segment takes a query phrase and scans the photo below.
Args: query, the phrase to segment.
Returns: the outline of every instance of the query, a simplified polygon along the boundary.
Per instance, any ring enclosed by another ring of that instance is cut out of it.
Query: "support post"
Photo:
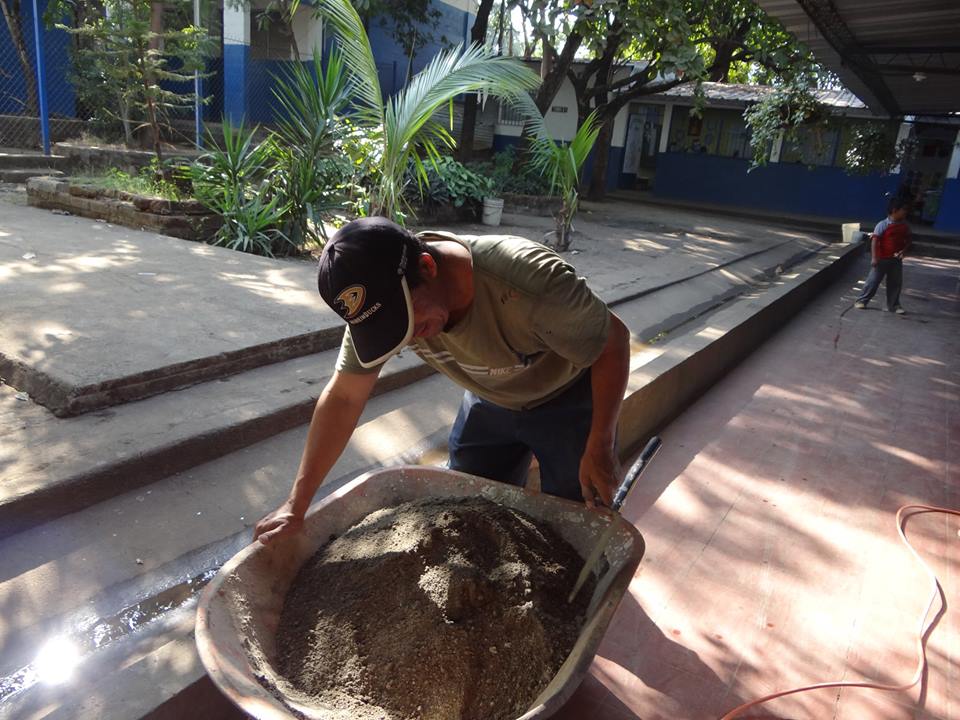
[[[895,143],[895,150],[900,147],[901,142],[909,138],[912,128],[912,122],[903,121],[900,125]],[[896,174],[900,174],[902,171],[902,163],[899,161],[891,173]]]
[[[773,144],[770,155],[769,162],[774,163],[779,163],[781,157],[784,141],[784,133],[780,132]]]
[[[195,70],[194,77],[195,103],[194,101],[195,129],[195,144],[198,149],[202,148],[202,123],[201,106],[202,84],[199,70]],[[195,27],[200,27],[200,0],[194,0],[193,6],[194,12],[194,23]]]
[[[960,174],[960,130],[958,130],[957,137],[955,138],[951,156],[949,161],[946,179],[957,179]]]
[[[248,82],[247,78],[250,55],[250,33],[251,29],[250,8],[246,2],[238,8],[225,1],[223,9],[224,71],[224,116],[236,125],[244,121],[247,111],[247,94]]]
[[[40,14],[37,0],[33,0],[32,4],[33,10],[33,20],[35,39],[36,63],[36,78],[39,107],[42,145],[44,154],[50,156],[50,131],[47,104],[45,73],[45,65],[43,49],[43,37],[40,24]]]
[[[664,109],[664,114],[663,118],[658,152],[663,153],[667,151],[669,147],[669,139],[671,128],[674,104],[667,104]]]

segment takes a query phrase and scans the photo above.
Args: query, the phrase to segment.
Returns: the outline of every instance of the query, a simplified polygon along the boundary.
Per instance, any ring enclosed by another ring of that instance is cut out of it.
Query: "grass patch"
[[[136,175],[131,175],[115,168],[111,168],[102,173],[71,177],[71,181],[80,184],[88,185],[107,190],[125,191],[133,194],[175,201],[187,199],[173,183],[157,179],[152,168],[145,168]]]

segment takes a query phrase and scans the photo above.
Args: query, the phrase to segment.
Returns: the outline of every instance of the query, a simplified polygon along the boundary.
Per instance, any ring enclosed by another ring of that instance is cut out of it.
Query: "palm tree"
[[[558,190],[562,201],[561,207],[556,217],[557,226],[555,241],[555,248],[562,251],[569,249],[572,220],[578,208],[580,175],[581,168],[594,145],[600,129],[595,112],[593,112],[584,121],[569,144],[559,144],[548,134],[542,121],[531,118],[536,136],[531,145],[532,165],[550,180],[551,192]]]
[[[381,174],[372,194],[370,215],[383,215],[402,221],[405,203],[403,193],[407,168],[412,162],[420,179],[426,183],[425,162],[436,163],[442,149],[452,149],[456,145],[448,127],[433,118],[441,109],[449,108],[451,120],[453,98],[465,93],[484,92],[497,97],[509,99],[525,95],[539,84],[539,77],[514,59],[496,56],[481,46],[459,47],[439,54],[398,93],[385,101],[382,95],[376,65],[370,43],[359,16],[348,0],[318,0],[317,9],[332,28],[351,77],[355,118],[373,134],[381,149]]]

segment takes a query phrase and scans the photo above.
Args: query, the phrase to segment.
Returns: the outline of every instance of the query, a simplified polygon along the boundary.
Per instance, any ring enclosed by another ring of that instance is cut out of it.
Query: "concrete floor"
[[[557,719],[669,720],[718,718],[741,703],[778,690],[839,679],[906,684],[916,668],[916,631],[930,592],[929,580],[898,540],[894,517],[901,504],[922,503],[960,508],[960,262],[917,258],[906,261],[904,304],[910,314],[900,317],[872,308],[839,315],[852,301],[867,264],[832,288],[663,431],[664,448],[622,510],[644,535],[648,552],[585,681]],[[960,617],[952,606],[936,625],[928,646],[929,669],[923,687],[893,694],[860,689],[822,690],[773,701],[741,717],[863,720],[950,719],[960,717]],[[960,589],[957,517],[927,514],[906,521],[908,536],[937,573],[949,605]]]

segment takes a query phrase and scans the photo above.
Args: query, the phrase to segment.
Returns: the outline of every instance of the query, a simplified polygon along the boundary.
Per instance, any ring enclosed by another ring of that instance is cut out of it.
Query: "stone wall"
[[[47,177],[31,178],[27,183],[28,203],[32,206],[66,211],[76,215],[105,221],[134,228],[152,231],[182,239],[204,241],[213,236],[219,227],[219,218],[196,201],[173,201],[135,195],[121,191],[104,189],[82,185],[71,185],[69,181]]]

